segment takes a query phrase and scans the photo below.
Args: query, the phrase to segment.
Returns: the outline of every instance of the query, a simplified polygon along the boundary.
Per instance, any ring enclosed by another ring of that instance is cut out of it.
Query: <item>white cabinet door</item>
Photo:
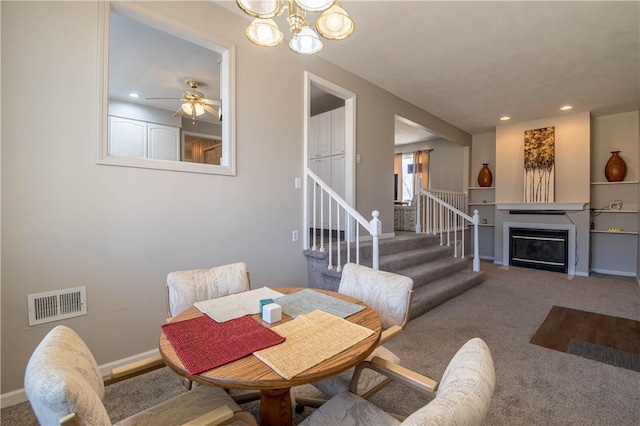
[[[331,157],[331,187],[340,197],[344,198],[345,192],[345,155],[336,155]],[[332,205],[332,212],[331,219],[332,229],[338,229],[337,212],[336,205]],[[346,216],[344,210],[340,207],[340,223],[339,221],[340,230],[345,230],[346,226],[345,221]]]
[[[342,107],[331,111],[331,126],[332,138],[331,155],[344,154],[345,150],[345,109],[346,108]]]
[[[311,117],[310,122],[310,144],[310,158],[317,158],[331,155],[331,149],[332,143],[331,139],[332,135],[331,126],[331,112],[327,112]]]
[[[180,160],[180,128],[169,126],[151,123],[148,123],[148,158],[177,161]]]
[[[145,158],[147,154],[147,127],[145,122],[123,118],[110,116],[109,119],[109,143],[108,150],[110,155],[125,157],[130,157]]]

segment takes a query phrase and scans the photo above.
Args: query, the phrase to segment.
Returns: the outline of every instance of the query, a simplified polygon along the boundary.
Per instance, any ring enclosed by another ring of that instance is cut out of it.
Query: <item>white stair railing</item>
[[[465,235],[469,225],[473,225],[473,271],[480,271],[478,232],[479,217],[478,210],[474,210],[473,217],[466,214],[460,208],[466,209],[467,203],[466,194],[452,191],[420,189],[417,199],[416,218],[416,232],[422,232],[440,236],[440,245],[454,246],[454,256],[465,258]],[[461,241],[458,245],[458,237]]]
[[[376,209],[372,213],[372,219],[368,220],[353,208],[309,168],[305,168],[308,180],[308,201],[306,205],[308,222],[312,232],[307,248],[313,251],[318,250],[322,252],[328,251],[328,269],[336,268],[337,271],[341,271],[343,264],[352,262],[360,264],[360,229],[362,228],[372,236],[372,269],[379,269],[379,260],[378,241],[382,231],[382,222],[378,219],[379,213]],[[342,248],[345,248],[346,261],[342,262]],[[351,258],[352,244],[355,248],[355,260]],[[336,258],[334,266],[334,246]],[[325,246],[325,237],[327,241]]]

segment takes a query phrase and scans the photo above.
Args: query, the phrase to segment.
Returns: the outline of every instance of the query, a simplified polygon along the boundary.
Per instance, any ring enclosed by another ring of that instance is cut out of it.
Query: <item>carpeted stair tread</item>
[[[414,283],[414,289],[446,276],[467,269],[467,259],[456,258],[452,257],[446,257],[430,262],[413,266],[408,268],[404,268],[394,272],[402,275],[407,276],[413,279]]]
[[[453,247],[434,245],[427,247],[421,248],[380,256],[379,261],[380,269],[387,271],[394,272],[413,266],[430,262],[446,257],[453,257]]]
[[[423,314],[437,306],[461,294],[484,281],[484,271],[475,272],[469,269],[465,269],[431,282],[426,285],[418,287],[414,287],[414,291],[411,308],[411,319],[415,318]]]
[[[465,259],[453,257],[453,246],[440,245],[438,236],[405,232],[397,232],[394,238],[379,239],[380,269],[407,276],[414,280],[414,303],[412,303],[412,318],[416,317],[451,298],[455,297],[484,280],[484,274],[480,272],[473,272],[470,268],[469,259]],[[309,287],[338,291],[342,272],[335,269],[338,262],[337,244],[333,240],[331,252],[328,246],[328,240],[325,236],[324,241],[325,252],[320,252],[320,239],[316,240],[318,251],[305,250],[309,264]],[[360,242],[360,264],[372,267],[372,242]],[[340,264],[347,263],[347,248],[344,242],[340,246]],[[355,262],[355,244],[351,244],[351,262]],[[332,255],[332,269],[328,268],[330,251]]]

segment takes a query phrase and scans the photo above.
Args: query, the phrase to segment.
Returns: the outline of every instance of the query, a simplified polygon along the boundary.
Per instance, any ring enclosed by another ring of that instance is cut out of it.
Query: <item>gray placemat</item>
[[[359,305],[308,289],[304,289],[295,293],[290,294],[274,299],[274,302],[280,305],[283,313],[293,318],[297,317],[298,315],[310,313],[317,309],[321,310],[341,318],[345,318],[358,312],[364,309],[364,306]]]

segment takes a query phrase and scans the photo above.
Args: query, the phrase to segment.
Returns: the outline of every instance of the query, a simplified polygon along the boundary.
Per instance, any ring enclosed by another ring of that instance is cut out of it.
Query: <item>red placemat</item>
[[[163,332],[175,350],[178,356],[190,374],[198,374],[244,357],[254,352],[283,342],[284,338],[273,331],[263,326],[250,317],[246,316],[221,323],[217,322],[205,315],[197,318],[162,325]]]

